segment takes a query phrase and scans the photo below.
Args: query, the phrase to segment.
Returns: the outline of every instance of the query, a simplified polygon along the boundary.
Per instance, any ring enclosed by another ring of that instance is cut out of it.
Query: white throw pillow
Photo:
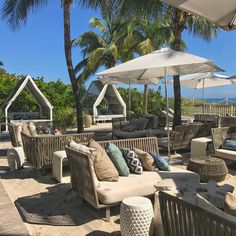
[[[78,143],[76,143],[76,142],[72,140],[71,142],[70,140],[69,147],[70,147],[75,150],[82,152],[86,154],[91,154],[93,150],[94,152],[95,150],[96,149],[90,148],[82,144]]]

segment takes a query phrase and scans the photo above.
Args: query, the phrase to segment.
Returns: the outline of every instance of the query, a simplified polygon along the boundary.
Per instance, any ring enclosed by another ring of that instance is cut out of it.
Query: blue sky
[[[69,83],[69,78],[67,73],[64,53],[63,38],[63,20],[62,11],[59,0],[55,1],[48,1],[48,5],[36,14],[31,14],[28,19],[27,24],[18,31],[14,32],[9,29],[4,22],[0,21],[0,58],[4,63],[4,67],[9,73],[22,74],[29,74],[34,77],[39,77],[44,76],[46,81],[55,81],[60,78],[64,83]],[[187,45],[187,52],[213,60],[218,65],[227,71],[223,74],[232,75],[236,74],[236,31],[228,32],[220,31],[218,37],[209,43],[204,42],[200,39],[191,37],[187,32],[184,35],[184,39]],[[89,17],[98,16],[100,12],[88,9],[83,9],[76,4],[71,8],[71,34],[73,39],[89,29],[88,25]],[[223,98],[228,97],[232,97],[236,98],[236,85],[228,86],[209,88],[205,90],[206,97],[218,97]],[[182,87],[182,95],[185,97],[194,98],[200,98],[202,93],[200,90],[195,90],[189,89]],[[73,49],[73,59],[74,65],[82,59],[80,49]],[[168,85],[169,95],[173,96],[172,87]]]

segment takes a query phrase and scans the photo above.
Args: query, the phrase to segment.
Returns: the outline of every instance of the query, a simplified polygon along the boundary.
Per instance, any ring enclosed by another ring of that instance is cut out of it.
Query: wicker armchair
[[[88,132],[90,133],[71,134],[59,135],[58,136],[54,135],[40,135],[33,137],[23,133],[21,133],[25,155],[28,162],[35,168],[39,169],[44,168],[51,167],[52,165],[53,154],[55,151],[64,150],[66,146],[70,142],[68,141],[73,140],[76,142],[84,142],[88,141],[92,138],[94,138],[94,133],[92,132]],[[67,161],[67,159],[64,160]]]
[[[236,151],[224,149],[223,150],[222,146],[226,139],[235,139],[236,137],[236,127],[224,127],[220,128],[212,128],[211,132],[212,134],[212,138],[215,155],[216,156],[224,159],[235,160],[236,160]]]
[[[174,132],[171,133],[170,144],[171,150],[186,149],[190,149],[191,144],[191,140],[194,138],[209,136],[210,134],[211,128],[213,124],[211,123],[201,123],[203,124],[192,123],[194,124],[176,126]],[[166,138],[159,138],[158,140],[159,146],[163,148],[167,148],[168,146],[168,139]]]
[[[196,236],[213,236],[232,235],[236,235],[236,222],[230,221],[225,218],[221,216],[216,215],[204,209],[173,196],[165,192],[160,192],[159,195],[160,208],[164,231],[164,236],[187,236],[191,235]]]

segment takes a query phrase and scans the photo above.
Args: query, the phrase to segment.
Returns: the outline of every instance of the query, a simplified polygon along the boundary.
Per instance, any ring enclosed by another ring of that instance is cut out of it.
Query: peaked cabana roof
[[[86,110],[91,114],[92,112],[93,118],[93,122],[95,123],[96,121],[103,120],[109,120],[116,117],[126,117],[126,105],[118,91],[114,85],[109,84],[103,85],[101,81],[99,80],[94,80],[90,85],[86,93],[82,99],[83,105],[85,109]],[[100,108],[99,107],[102,101],[105,101],[106,107]]]
[[[8,110],[11,105],[19,95],[25,87],[28,89],[28,90],[36,100],[40,108],[41,115],[44,117],[47,117],[48,120],[52,120],[52,111],[53,107],[48,100],[43,94],[37,86],[33,80],[28,74],[25,78],[21,78],[17,83],[16,85],[9,94],[4,102],[1,106],[1,108],[4,112],[5,111],[6,122],[7,122],[8,112]]]

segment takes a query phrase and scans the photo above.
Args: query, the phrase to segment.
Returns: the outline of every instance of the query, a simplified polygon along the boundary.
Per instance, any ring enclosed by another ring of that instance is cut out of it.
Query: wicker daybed
[[[109,221],[110,213],[110,207],[120,203],[123,199],[134,195],[139,196],[149,196],[155,193],[156,190],[155,185],[159,179],[172,178],[175,180],[185,181],[187,179],[192,179],[198,183],[199,183],[199,175],[190,171],[185,170],[171,166],[169,171],[144,171],[141,175],[135,174],[131,174],[127,177],[119,176],[119,182],[114,182],[100,181],[98,186],[96,184],[94,176],[94,168],[91,162],[89,155],[75,150],[69,147],[65,147],[69,162],[71,174],[71,181],[73,190],[78,193],[81,198],[85,200],[94,207],[98,209],[101,208],[106,208],[106,220]],[[97,142],[103,147],[109,142],[111,142],[121,148],[131,148],[129,149],[138,148],[148,152],[154,152],[159,153],[157,138],[155,137],[150,137],[146,138],[114,140]]]

